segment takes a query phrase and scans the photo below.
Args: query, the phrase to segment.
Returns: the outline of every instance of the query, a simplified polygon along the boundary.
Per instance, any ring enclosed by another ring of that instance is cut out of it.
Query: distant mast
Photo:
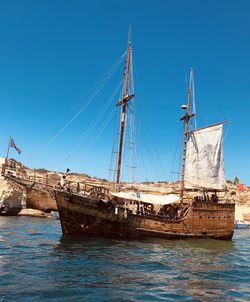
[[[190,74],[190,78],[188,90],[188,96],[187,105],[182,105],[182,109],[187,111],[185,113],[185,114],[180,120],[180,121],[184,121],[184,131],[183,142],[182,161],[181,176],[181,180],[180,197],[183,198],[184,192],[184,182],[185,168],[186,158],[187,148],[187,144],[189,128],[189,119],[195,116],[195,113],[190,113],[191,101],[192,87],[192,83],[193,71],[191,67]]]
[[[125,65],[125,69],[123,85],[122,96],[121,101],[120,99],[116,105],[117,106],[121,106],[120,119],[119,145],[118,148],[117,165],[116,172],[117,170],[116,179],[116,183],[119,184],[120,182],[122,165],[123,155],[124,141],[126,130],[127,105],[128,101],[132,99],[135,95],[129,95],[130,91],[129,90],[129,84],[131,68],[132,58],[132,50],[130,38],[131,31],[131,27],[129,27],[128,42],[127,56]]]

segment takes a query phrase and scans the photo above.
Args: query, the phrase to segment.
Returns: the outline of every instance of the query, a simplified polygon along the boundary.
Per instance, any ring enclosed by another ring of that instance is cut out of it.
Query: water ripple
[[[149,239],[141,241],[115,240],[95,238],[85,238],[62,236],[59,221],[35,218],[13,217],[0,217],[1,236],[0,241],[0,301],[97,301],[250,301],[250,230],[237,230],[232,241],[198,240],[164,240]]]

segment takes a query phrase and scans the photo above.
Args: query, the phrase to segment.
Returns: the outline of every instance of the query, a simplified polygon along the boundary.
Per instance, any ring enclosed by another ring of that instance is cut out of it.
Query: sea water
[[[85,238],[61,235],[60,221],[51,219],[16,217],[0,217],[0,301],[163,301],[250,301],[250,230],[236,230],[232,241],[220,241],[208,239],[194,240],[158,240],[154,239],[140,240],[115,240],[90,237]]]

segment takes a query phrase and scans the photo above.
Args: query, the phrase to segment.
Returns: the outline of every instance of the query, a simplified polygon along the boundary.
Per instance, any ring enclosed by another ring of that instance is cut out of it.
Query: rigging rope
[[[224,136],[223,140],[224,138],[224,142],[226,138],[229,131],[230,125],[231,127],[231,123],[230,121],[226,131],[224,135]]]
[[[181,173],[176,171],[180,170],[181,164],[180,166],[181,160],[180,152],[177,151],[180,150],[180,145],[181,139],[180,139],[182,131],[181,127],[182,125],[180,124],[179,128],[178,126],[179,131],[178,132],[176,144],[174,152],[173,160],[172,161],[172,165],[170,173],[170,181],[176,181],[177,179],[177,175],[173,180],[173,174],[178,175],[178,177]]]
[[[118,137],[119,137],[119,132],[117,132],[117,130],[119,126],[119,116],[118,111],[115,112],[117,112],[116,116],[116,120],[115,124],[116,126],[114,129],[113,137],[112,150],[110,160],[109,174],[108,179],[111,181],[115,181],[116,169],[116,158],[115,153],[119,152],[116,149],[117,145],[117,141]],[[117,136],[117,139],[116,138]]]
[[[96,135],[92,141],[93,142],[90,142],[85,151],[77,160],[78,161],[82,159],[87,153],[88,151],[93,145],[103,132],[109,123],[114,114],[116,108],[113,108],[113,109],[107,117],[102,124],[99,129],[100,130],[98,134]]]
[[[75,146],[70,154],[66,159],[67,160],[69,160],[72,156],[74,152],[78,149],[87,138],[93,130],[101,118],[107,110],[117,92],[121,86],[122,82],[122,80],[118,85],[114,91],[111,96],[105,104],[102,109],[99,113],[96,119],[92,121],[92,122],[89,126],[84,135],[81,139],[79,143]]]
[[[132,181],[135,182],[136,180],[136,161],[137,163],[136,154],[136,146],[135,142],[136,136],[136,130],[135,111],[135,100],[131,105],[131,109],[129,112],[130,133],[130,139],[129,143],[130,151],[130,159],[131,177]]]
[[[129,178],[129,181],[135,182],[136,158],[135,137],[135,117],[134,113],[135,109],[134,110],[135,104],[135,100],[134,100],[128,105],[127,116],[127,128],[128,130],[126,134],[125,141],[125,149],[129,149],[128,150],[124,156],[124,163],[127,162],[126,166],[130,169],[131,174]],[[125,166],[125,165],[126,164],[122,165]]]
[[[151,147],[151,146],[146,139],[146,137],[144,136],[142,136],[142,141],[145,147],[145,149],[149,158],[150,161],[154,168],[156,177],[159,179],[159,176],[164,177],[162,178],[166,179],[165,173],[163,169],[159,158],[157,154]]]
[[[194,81],[193,68],[191,68],[190,75],[190,81],[189,86],[191,90],[190,92],[191,94],[191,98],[192,104],[191,102],[192,108],[191,113],[193,113],[196,115],[193,117],[194,121],[194,129],[197,129],[196,114],[196,105],[195,94]]]
[[[142,162],[145,174],[145,179],[147,182],[149,178],[148,177],[149,173],[148,175],[148,172],[146,164],[144,157],[144,153],[143,151],[138,153],[139,155],[140,153],[142,160]],[[138,137],[141,137],[140,132],[140,126],[139,124]]]
[[[116,63],[112,65],[112,66],[106,74],[101,82],[97,88],[96,86],[96,90],[94,93],[87,101],[83,106],[67,123],[48,141],[47,145],[48,145],[52,142],[65,131],[68,126],[86,109],[98,94],[102,89],[121,63],[124,56],[125,56],[126,52],[116,61]]]

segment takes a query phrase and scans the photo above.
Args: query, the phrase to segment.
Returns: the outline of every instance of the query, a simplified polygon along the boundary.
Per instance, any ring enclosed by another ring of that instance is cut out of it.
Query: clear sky
[[[0,132],[0,154],[5,157],[10,134],[14,138],[16,145],[23,150],[20,156],[12,149],[10,155],[28,166],[36,168],[42,167],[62,171],[69,167],[72,171],[84,172],[97,177],[107,178],[109,174],[110,160],[118,110],[113,112],[119,93],[109,102],[110,97],[122,78],[123,64],[119,65],[104,87],[92,101],[89,91],[122,55],[126,49],[128,26],[132,23],[132,34],[137,131],[137,180],[169,180],[177,178],[171,172],[180,172],[176,158],[180,158],[182,126],[179,121],[181,114],[180,106],[187,100],[187,77],[191,65],[194,69],[197,118],[198,127],[227,119],[231,119],[231,124],[226,126],[225,147],[225,167],[227,178],[232,179],[236,174],[244,184],[250,184],[250,36],[250,1],[211,0],[207,1],[130,0],[122,1],[118,0],[66,1],[1,0],[0,5],[0,92],[1,111]],[[91,99],[90,104],[59,135],[55,136]],[[92,94],[96,93],[98,88],[93,88]]]

